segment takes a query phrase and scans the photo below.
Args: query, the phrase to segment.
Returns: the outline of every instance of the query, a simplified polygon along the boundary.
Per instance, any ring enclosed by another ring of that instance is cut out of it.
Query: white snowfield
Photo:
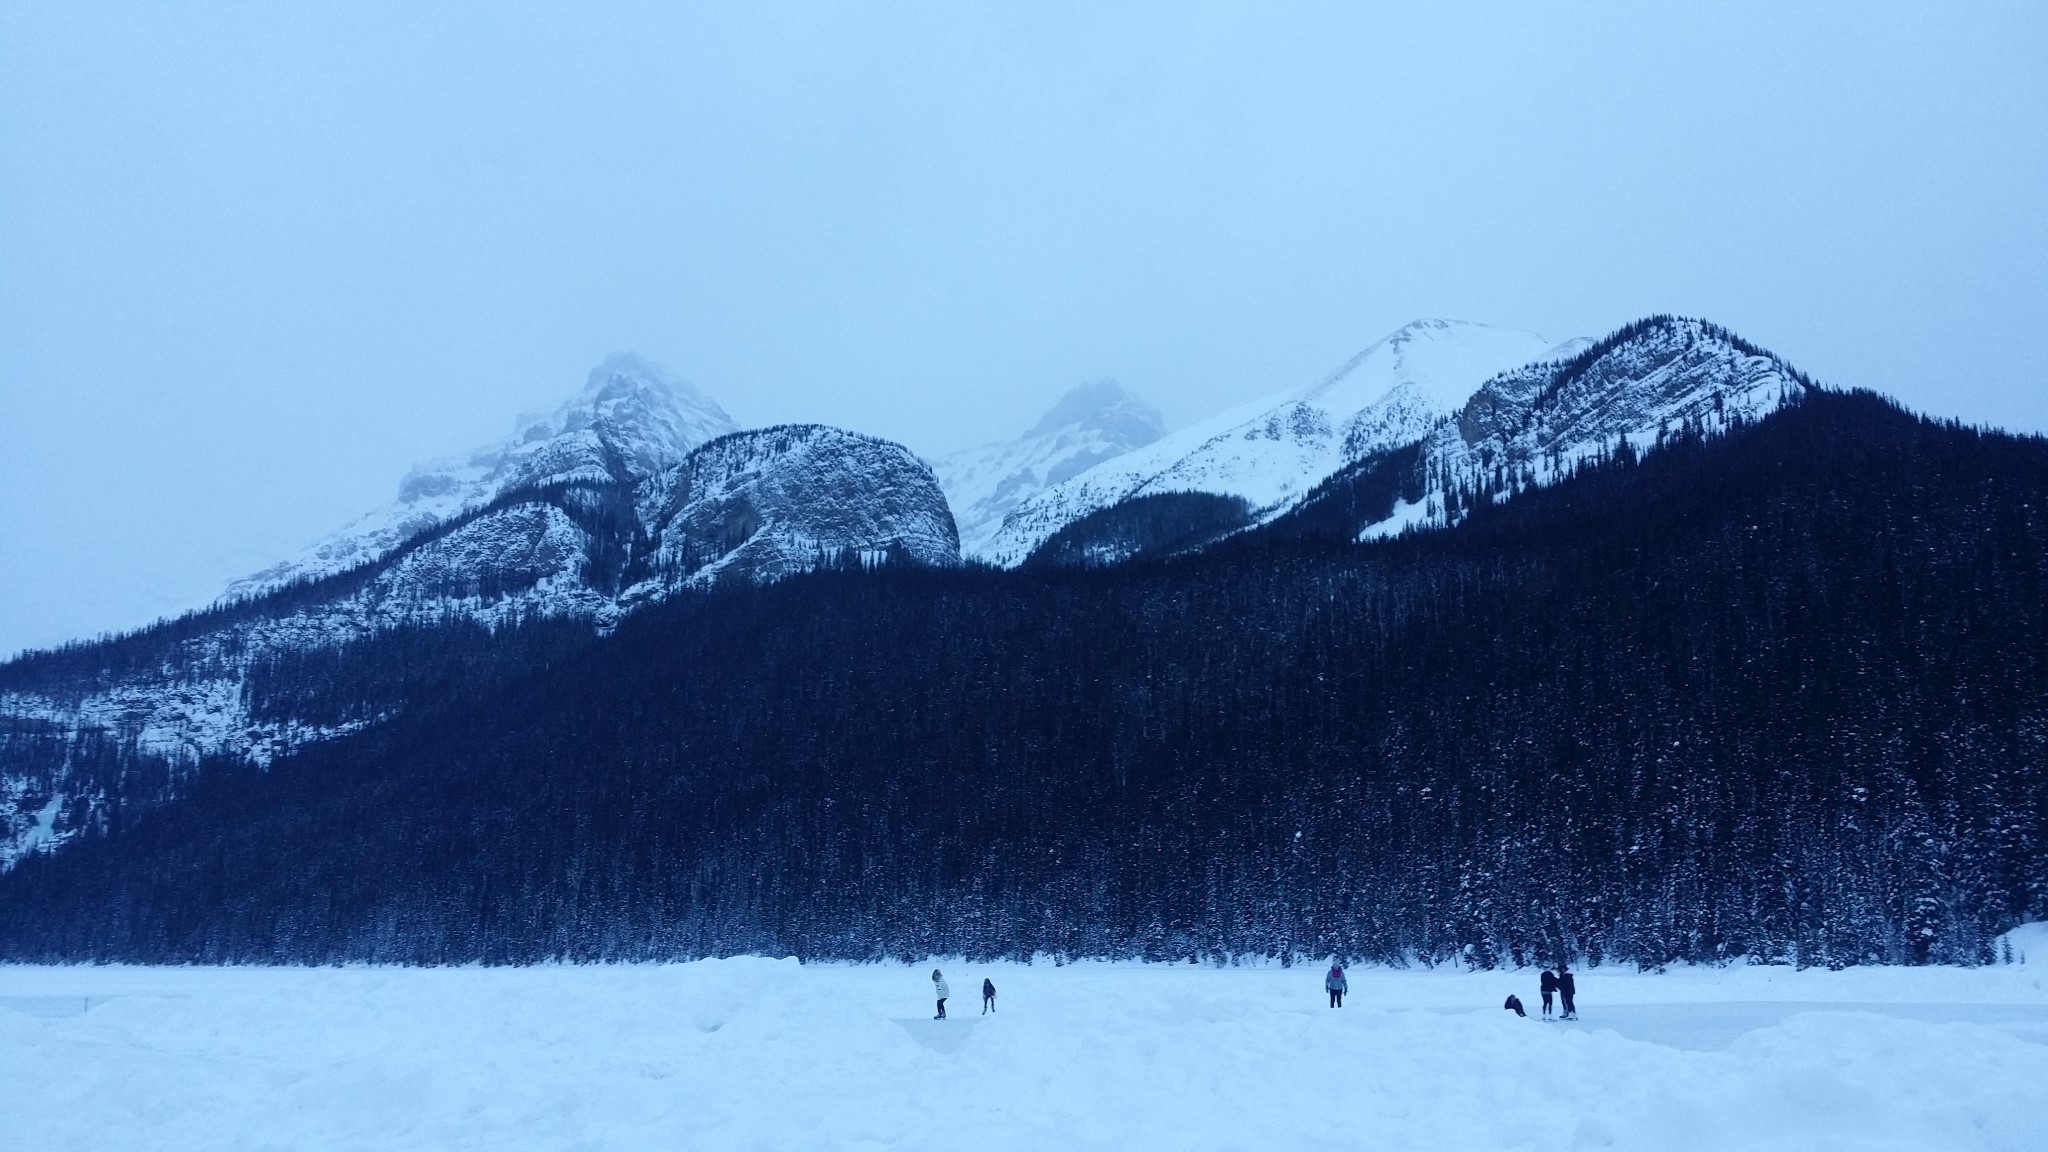
[[[2042,1149],[2048,1138],[2048,952],[2036,935],[2031,962],[1976,969],[1689,969],[1658,975],[1605,967],[1579,972],[1579,1023],[1540,1021],[1535,973],[1353,969],[1345,1008],[1325,1008],[1320,966],[1221,969],[1187,966],[924,963],[848,966],[750,958],[671,965],[481,969],[260,969],[0,968],[0,1069],[9,1146],[42,1149],[1433,1149]],[[955,991],[945,1023],[932,1020],[929,973],[939,966]],[[978,1015],[982,978],[998,984],[997,1014]],[[1510,991],[1529,1005],[1528,1020],[1500,1009]]]

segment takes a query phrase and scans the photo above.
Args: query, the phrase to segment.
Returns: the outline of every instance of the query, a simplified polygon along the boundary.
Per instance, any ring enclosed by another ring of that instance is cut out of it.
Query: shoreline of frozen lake
[[[1228,968],[1090,963],[813,965],[757,957],[658,965],[419,969],[0,967],[0,1080],[10,1087],[7,1127],[45,1148],[1147,1148],[2038,1148],[2048,1103],[2048,955],[2030,962],[1981,968],[1857,968],[1838,972],[1761,967],[1582,970],[1577,1024],[1538,1021],[1535,971],[1353,970],[1345,1009],[1324,1008],[1319,966]],[[928,972],[938,965],[956,991],[946,1022],[931,1021]],[[983,975],[1000,988],[996,1015],[978,1015]],[[1520,1020],[1499,1005],[1515,991],[1533,1014]]]

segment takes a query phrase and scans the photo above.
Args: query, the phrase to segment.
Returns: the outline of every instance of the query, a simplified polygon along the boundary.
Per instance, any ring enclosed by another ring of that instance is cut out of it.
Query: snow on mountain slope
[[[824,425],[787,425],[730,434],[706,445],[648,484],[642,505],[657,510],[650,524],[660,543],[653,560],[655,576],[629,593],[629,598],[653,591],[740,577],[763,581],[810,569],[848,553],[879,559],[887,556],[939,567],[959,563],[958,537],[948,502],[929,466],[898,444]]]
[[[1638,450],[1681,430],[1713,436],[1738,423],[1755,421],[1800,398],[1813,384],[1776,356],[1707,321],[1661,316],[1634,323],[1566,358],[1530,364],[1489,379],[1458,411],[1457,418],[1432,430],[1423,447],[1424,496],[1397,508],[1392,516],[1364,528],[1363,537],[1395,534],[1407,527],[1454,523],[1479,495],[1497,496],[1564,477],[1581,463],[1614,449],[1624,437]]]
[[[1003,565],[1016,565],[1061,527],[1132,496],[1179,492],[1201,492],[1244,498],[1263,517],[1284,508],[1345,464],[1381,449],[1416,440],[1459,407],[1488,376],[1560,352],[1536,333],[1457,321],[1419,320],[1376,342],[1322,380],[1299,391],[1258,400],[1109,461],[1018,504],[978,552],[981,557]]]
[[[1112,379],[1107,378],[1072,389],[1020,438],[953,453],[932,462],[932,468],[947,496],[960,532],[962,553],[977,556],[1000,530],[1003,520],[1018,504],[1099,464],[1156,441],[1165,431],[1159,413]]]
[[[37,666],[35,653],[0,668],[0,870],[33,847],[58,844],[91,823],[111,795],[131,804],[165,798],[208,756],[258,763],[381,720],[388,712],[314,721],[262,705],[249,685],[264,666],[345,648],[406,626],[469,622],[494,630],[513,621],[580,619],[600,629],[672,590],[727,579],[773,579],[842,557],[933,564],[958,563],[957,535],[946,500],[929,468],[901,445],[817,425],[736,432],[718,405],[643,360],[617,355],[598,367],[579,396],[506,443],[408,478],[395,505],[339,533],[307,555],[242,582],[216,608],[190,615],[124,650],[121,638],[99,644],[101,665],[83,652]],[[115,752],[74,755],[83,746]]]
[[[613,355],[591,371],[583,389],[549,416],[523,418],[513,437],[460,458],[413,469],[403,480],[396,501],[355,521],[293,558],[230,585],[228,598],[254,595],[296,580],[317,578],[378,557],[424,530],[512,489],[578,482],[636,484],[679,462],[691,449],[737,429],[720,405],[660,366],[627,352]]]

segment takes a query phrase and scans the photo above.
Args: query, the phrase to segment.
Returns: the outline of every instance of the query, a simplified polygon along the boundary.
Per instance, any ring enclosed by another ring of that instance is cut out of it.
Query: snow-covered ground
[[[2048,926],[2032,926],[2030,962],[1976,969],[1582,971],[1578,1024],[1515,1018],[1499,1006],[1514,991],[1536,1011],[1535,973],[1355,970],[1346,1008],[1324,1008],[1319,969],[942,963],[954,992],[950,1021],[932,1021],[927,965],[843,966],[748,958],[662,966],[417,969],[0,968],[0,1129],[9,1148],[570,1149],[1571,1149],[2041,1149],[2048,1141]],[[982,977],[999,985],[998,1014],[977,1015]]]

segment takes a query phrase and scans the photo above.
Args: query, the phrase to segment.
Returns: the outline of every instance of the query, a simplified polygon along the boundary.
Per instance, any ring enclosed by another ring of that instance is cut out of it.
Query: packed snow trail
[[[950,981],[997,980],[1003,1013],[932,1021],[930,964],[843,966],[748,958],[674,965],[455,969],[0,968],[0,1080],[9,1085],[8,1131],[33,1135],[37,1148],[608,1149],[984,1149],[1279,1148],[2038,1149],[2048,1097],[2048,955],[1981,969],[1683,970],[1660,976],[1597,967],[1579,971],[1580,1023],[1547,1023],[1500,1010],[1508,992],[1534,1002],[1536,971],[1461,973],[1351,969],[1345,1008],[1327,1009],[1321,963],[1289,968],[943,963]]]

